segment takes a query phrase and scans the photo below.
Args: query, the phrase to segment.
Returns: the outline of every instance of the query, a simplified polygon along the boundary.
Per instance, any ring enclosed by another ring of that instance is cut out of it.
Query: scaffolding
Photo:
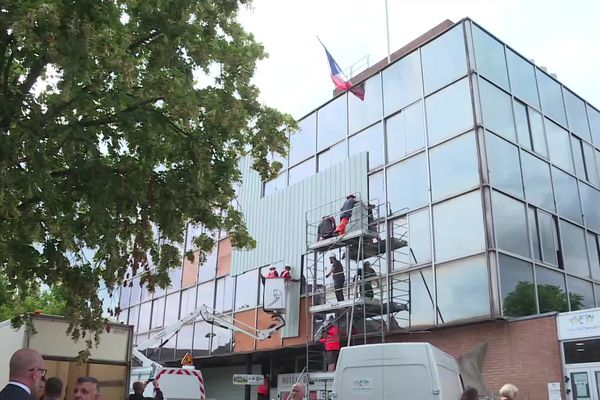
[[[307,252],[303,258],[303,272],[306,282],[303,294],[306,300],[306,320],[311,322],[312,331],[307,332],[305,372],[324,371],[323,351],[318,345],[319,339],[331,323],[336,323],[340,329],[342,339],[347,346],[361,344],[385,342],[385,332],[390,329],[410,331],[410,278],[389,274],[387,261],[395,253],[407,247],[407,226],[405,235],[387,238],[385,231],[386,205],[374,200],[363,202],[359,193],[354,193],[357,199],[344,235],[334,235],[326,238],[318,237],[319,225],[326,218],[333,217],[337,223],[344,211],[339,211],[346,198],[339,199],[322,205],[306,213],[306,236]],[[328,282],[327,273],[331,267],[328,261],[332,252],[343,265],[344,284],[336,289]],[[343,292],[343,300],[337,300],[335,290]],[[397,318],[406,321],[405,327],[398,326]]]

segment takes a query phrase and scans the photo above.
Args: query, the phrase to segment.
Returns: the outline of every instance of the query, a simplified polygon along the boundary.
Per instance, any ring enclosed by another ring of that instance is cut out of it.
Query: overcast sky
[[[316,108],[331,97],[333,88],[325,55],[316,37],[320,37],[343,70],[367,55],[372,64],[387,56],[385,24],[385,0],[255,0],[252,9],[244,10],[240,16],[241,23],[266,47],[269,58],[259,63],[255,78],[264,102],[298,118]],[[558,79],[589,102],[600,109],[600,0],[412,0],[388,0],[390,28],[390,47],[393,52],[444,20],[449,19],[455,22],[465,17],[470,17],[527,58],[535,60],[536,64],[546,66],[549,72],[557,74]]]

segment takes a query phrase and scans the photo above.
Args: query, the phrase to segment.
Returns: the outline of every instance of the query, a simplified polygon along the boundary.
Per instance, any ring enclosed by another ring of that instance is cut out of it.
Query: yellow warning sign
[[[181,364],[182,366],[189,365],[194,365],[192,356],[190,353],[186,353],[183,358],[182,357]]]

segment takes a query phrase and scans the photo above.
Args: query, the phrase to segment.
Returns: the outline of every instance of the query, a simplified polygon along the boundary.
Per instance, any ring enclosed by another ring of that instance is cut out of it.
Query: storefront
[[[559,314],[557,319],[558,337],[561,343],[561,350],[563,363],[565,388],[567,399],[576,400],[600,400],[600,308]]]

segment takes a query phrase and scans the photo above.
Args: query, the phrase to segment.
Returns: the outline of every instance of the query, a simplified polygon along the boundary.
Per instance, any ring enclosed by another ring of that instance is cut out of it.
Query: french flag
[[[323,43],[321,42],[327,56],[330,68],[330,74],[331,78],[337,89],[344,91],[349,91],[361,100],[364,101],[365,94],[364,85],[360,84],[355,86],[348,80],[345,79],[344,75],[339,66],[334,59]]]

